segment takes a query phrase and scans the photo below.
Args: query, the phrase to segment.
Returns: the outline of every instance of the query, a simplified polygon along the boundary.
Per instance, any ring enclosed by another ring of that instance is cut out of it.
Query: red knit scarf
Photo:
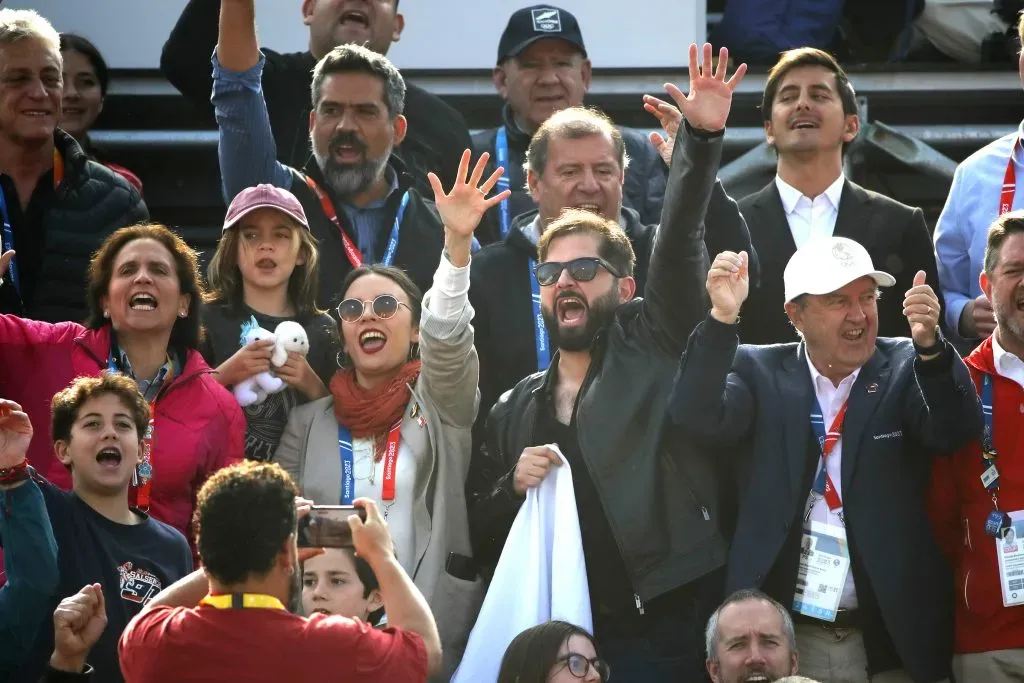
[[[353,438],[373,437],[375,442],[375,462],[383,457],[388,432],[392,425],[400,419],[411,397],[410,387],[417,379],[421,370],[421,361],[415,360],[406,363],[395,377],[370,389],[366,389],[358,385],[353,368],[336,372],[330,383],[330,390],[334,398],[334,410],[337,421],[349,429]]]

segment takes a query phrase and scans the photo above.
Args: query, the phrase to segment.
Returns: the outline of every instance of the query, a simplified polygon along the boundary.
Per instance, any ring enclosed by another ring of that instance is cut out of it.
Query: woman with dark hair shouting
[[[467,300],[472,235],[484,213],[507,196],[508,191],[486,198],[501,176],[501,168],[480,184],[488,155],[482,155],[468,179],[470,152],[463,153],[457,183],[447,194],[434,174],[430,175],[437,208],[445,227],[445,248],[430,291],[423,298],[407,274],[395,268],[369,264],[352,271],[343,285],[343,300],[337,308],[343,350],[339,355],[339,369],[330,383],[331,395],[293,410],[275,457],[299,485],[304,496],[320,504],[349,504],[358,496],[375,499],[386,515],[398,558],[427,599],[438,623],[444,652],[444,680],[448,680],[460,658],[484,593],[470,548],[464,487],[469,465],[471,432],[478,400],[478,359],[473,344],[472,309]]]
[[[209,473],[242,459],[245,419],[231,394],[215,380],[198,350],[203,333],[201,321],[203,288],[199,276],[196,254],[182,239],[161,224],[143,224],[121,228],[105,240],[90,262],[86,296],[90,314],[85,326],[69,322],[53,324],[0,314],[0,396],[17,401],[36,424],[48,424],[51,397],[79,376],[98,376],[107,369],[120,372],[134,379],[153,412],[142,461],[137,470],[131,503],[176,528],[194,543],[190,530],[195,494]],[[28,463],[59,488],[71,489],[71,474],[56,458],[47,438],[33,439],[28,452]]]

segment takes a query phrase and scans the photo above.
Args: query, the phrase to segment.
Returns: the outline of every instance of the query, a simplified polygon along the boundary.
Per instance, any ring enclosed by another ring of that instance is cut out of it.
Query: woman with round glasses
[[[347,504],[360,497],[375,499],[383,511],[395,544],[396,556],[427,599],[437,622],[445,654],[443,672],[447,682],[459,660],[484,593],[471,552],[464,488],[470,462],[471,432],[478,400],[478,360],[473,344],[472,309],[468,302],[469,268],[473,233],[485,211],[509,195],[508,191],[486,198],[501,176],[501,168],[480,184],[488,155],[481,156],[467,182],[470,154],[467,150],[461,160],[458,180],[450,193],[445,193],[434,173],[429,175],[437,207],[445,227],[445,248],[430,290],[424,298],[405,272],[389,266],[365,265],[351,272],[343,284],[343,300],[337,308],[342,349],[338,371],[329,383],[330,396],[294,409],[274,457],[300,486],[303,496],[320,505]]]
[[[611,676],[610,668],[599,656],[596,643],[591,635],[583,629],[563,621],[551,621],[523,631],[508,646],[501,663],[497,683],[578,683],[582,681],[590,683],[607,683]]]

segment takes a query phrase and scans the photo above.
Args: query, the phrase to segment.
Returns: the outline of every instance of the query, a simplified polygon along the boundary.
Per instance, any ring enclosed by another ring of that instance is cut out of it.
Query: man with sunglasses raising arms
[[[478,562],[495,563],[527,490],[538,486],[560,458],[547,444],[556,444],[571,466],[597,641],[612,670],[624,680],[666,681],[701,680],[704,674],[702,627],[720,598],[719,568],[724,564],[726,544],[718,528],[715,474],[705,465],[684,463],[671,440],[661,439],[672,375],[690,332],[708,310],[702,286],[708,270],[703,228],[721,156],[722,138],[734,90],[747,68],[743,65],[726,81],[727,51],[722,48],[717,71],[712,72],[712,47],[705,44],[698,67],[698,47],[690,46],[690,94],[666,86],[688,121],[676,139],[663,211],[643,298],[635,300],[635,252],[618,222],[589,211],[569,210],[548,225],[539,239],[536,274],[540,313],[554,350],[547,370],[527,377],[501,398],[490,413],[485,447],[474,456],[469,478],[471,534]]]

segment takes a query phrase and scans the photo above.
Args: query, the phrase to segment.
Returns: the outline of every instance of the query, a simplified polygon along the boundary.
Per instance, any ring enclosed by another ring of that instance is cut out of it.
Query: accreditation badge
[[[1003,533],[1001,537],[995,540],[1003,602],[1003,606],[1010,607],[1024,604],[1024,511],[1016,511],[1008,513],[1012,523]]]
[[[793,606],[795,612],[824,621],[834,622],[850,568],[850,559],[845,530],[841,527],[826,524],[821,522],[811,521],[809,531],[805,530],[802,539],[800,560]]]

